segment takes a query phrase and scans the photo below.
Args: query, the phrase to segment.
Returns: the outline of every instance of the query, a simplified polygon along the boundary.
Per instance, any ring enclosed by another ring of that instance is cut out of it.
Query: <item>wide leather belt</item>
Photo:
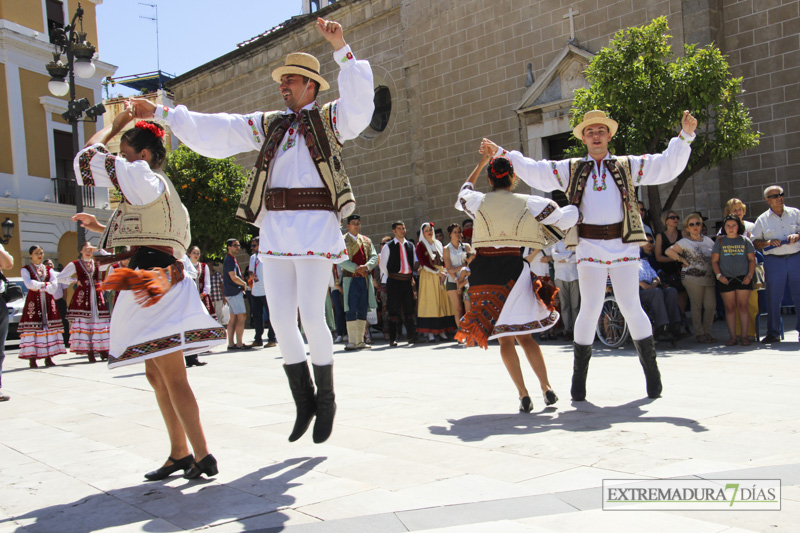
[[[410,281],[412,278],[412,274],[390,273],[386,274],[390,280],[391,279],[403,281]]]
[[[503,247],[499,248],[491,247],[480,247],[476,249],[476,254],[479,256],[491,257],[502,256],[521,256],[521,247]]]
[[[267,189],[265,193],[265,206],[267,210],[274,211],[299,210],[312,210],[335,211],[330,194],[326,188],[276,188],[274,189]]]
[[[610,240],[622,237],[623,221],[615,224],[605,225],[578,224],[578,234],[581,238],[605,240]]]

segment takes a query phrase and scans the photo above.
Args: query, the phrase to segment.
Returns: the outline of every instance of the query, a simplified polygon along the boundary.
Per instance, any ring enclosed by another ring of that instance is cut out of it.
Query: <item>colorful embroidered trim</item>
[[[558,206],[555,202],[550,201],[547,207],[540,212],[535,218],[537,222],[541,222],[552,214]]]
[[[496,326],[492,332],[492,336],[502,334],[528,332],[533,332],[548,328],[555,324],[560,316],[554,311],[545,318],[541,320],[529,322],[524,324],[502,325]]]
[[[455,336],[456,340],[465,342],[468,346],[477,345],[488,350],[488,338],[495,327],[496,322],[516,281],[512,280],[504,285],[482,285],[470,288],[468,292],[472,306],[471,311],[463,316],[459,323],[459,330]]]
[[[611,261],[607,261],[595,258],[588,257],[590,258],[582,258],[578,260],[578,264],[585,262],[609,265],[617,263],[623,263],[635,261],[640,261],[640,257],[628,257],[618,258]]]
[[[119,192],[123,199],[123,200],[127,201],[123,192],[119,184],[115,165],[116,157],[110,154],[105,156],[104,166],[110,180]]]
[[[252,115],[248,115],[247,117],[247,121],[248,123],[251,127],[254,140],[255,143],[260,144],[261,144],[259,132],[255,122],[252,117]]]
[[[459,201],[461,205],[464,212],[468,214],[471,218],[475,219],[477,216],[473,213],[467,208],[466,201],[464,198],[460,198]]]
[[[354,58],[352,52],[348,52],[345,56],[343,56],[341,60],[340,60],[343,64],[348,62],[349,60],[353,60]]]
[[[554,161],[550,161],[550,163],[553,173],[555,176],[558,182],[560,187],[563,187],[563,183],[556,166],[556,162]]]
[[[683,136],[683,132],[682,130],[679,134],[679,138],[684,141],[688,144],[690,144],[693,142],[693,138],[692,140],[687,140],[687,138]]]
[[[162,106],[162,118],[166,119],[167,117],[168,119],[169,109],[167,106]]]
[[[95,182],[92,173],[90,164],[93,157],[97,152],[95,149],[90,148],[83,152],[78,158],[80,175],[84,186],[94,186]]]
[[[640,157],[640,168],[638,172],[637,184],[641,183],[643,176],[646,158],[648,156],[644,155]]]
[[[131,346],[126,349],[123,354],[116,358],[109,356],[109,364],[127,360],[134,359],[170,349],[178,349],[181,345],[181,339],[180,334],[176,334],[135,345]]]
[[[337,254],[327,253],[309,251],[305,253],[301,253],[297,254],[293,253],[273,251],[269,250],[265,252],[259,252],[263,255],[286,257],[318,256],[329,259],[338,259],[344,257],[349,257],[346,249]]]
[[[226,329],[221,327],[219,328],[203,329],[187,331],[184,334],[185,343],[189,344],[190,343],[212,340],[220,340],[226,338]]]

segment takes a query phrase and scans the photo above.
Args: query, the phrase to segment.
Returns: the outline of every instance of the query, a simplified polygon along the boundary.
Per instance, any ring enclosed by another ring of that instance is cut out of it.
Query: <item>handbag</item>
[[[5,302],[8,303],[21,299],[23,297],[23,293],[22,288],[18,285],[9,282],[5,276],[0,271],[0,278],[4,283],[4,291],[0,295]]]
[[[367,315],[366,320],[369,325],[377,325],[378,321],[378,316],[376,307],[372,309],[369,309]]]
[[[229,306],[227,302],[225,302],[222,307],[220,315],[220,321],[219,321],[221,325],[227,325],[230,320],[230,310]]]
[[[765,274],[764,267],[763,263],[755,265],[753,280],[753,290],[761,290],[765,288]]]

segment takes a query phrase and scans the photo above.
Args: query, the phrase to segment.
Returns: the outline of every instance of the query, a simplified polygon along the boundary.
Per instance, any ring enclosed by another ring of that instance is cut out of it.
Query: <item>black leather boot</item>
[[[305,433],[317,411],[317,404],[314,395],[314,387],[308,367],[306,362],[288,365],[284,365],[284,368],[296,406],[296,420],[289,441],[293,442],[297,440]]]
[[[316,443],[321,443],[327,440],[331,433],[336,409],[332,369],[334,364],[323,366],[313,365],[314,377],[317,389],[316,403],[317,405],[317,416],[313,432],[313,441]]]
[[[656,359],[656,353],[654,340],[651,336],[644,339],[633,341],[638,353],[639,359],[645,374],[646,382],[647,394],[649,398],[656,398],[660,397],[662,390],[661,378]]]
[[[571,393],[572,401],[584,401],[586,397],[586,383],[588,372],[589,362],[592,352],[592,345],[581,345],[573,342],[574,356],[573,371]]]

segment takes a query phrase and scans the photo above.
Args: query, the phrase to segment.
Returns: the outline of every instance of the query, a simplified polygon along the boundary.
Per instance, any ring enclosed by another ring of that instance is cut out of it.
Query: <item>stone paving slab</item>
[[[775,348],[708,346],[684,340],[674,349],[658,345],[665,397],[654,401],[644,397],[644,377],[631,345],[613,350],[596,345],[589,373],[588,402],[570,402],[571,347],[564,343],[543,343],[550,379],[561,400],[554,407],[544,408],[532,370],[522,365],[536,410],[530,414],[517,413],[517,397],[494,344],[489,351],[459,348],[450,343],[390,348],[380,341],[373,350],[351,353],[337,346],[335,376],[339,409],[334,433],[328,443],[313,445],[309,434],[296,443],[287,443],[295,413],[277,349],[203,355],[208,366],[189,369],[209,444],[220,465],[220,474],[212,480],[186,481],[178,476],[149,484],[141,475],[159,465],[168,453],[166,433],[141,365],[111,371],[71,354],[57,359],[58,367],[30,370],[11,345],[4,366],[4,389],[13,399],[0,405],[0,532],[161,531],[205,530],[224,533],[243,531],[332,532],[456,531],[466,532],[646,530],[650,531],[791,531],[800,517],[800,399],[796,393],[800,362],[794,331]],[[725,477],[783,478],[782,512],[612,512],[600,510],[600,486],[604,478]],[[717,322],[715,336],[725,338],[724,327]]]

